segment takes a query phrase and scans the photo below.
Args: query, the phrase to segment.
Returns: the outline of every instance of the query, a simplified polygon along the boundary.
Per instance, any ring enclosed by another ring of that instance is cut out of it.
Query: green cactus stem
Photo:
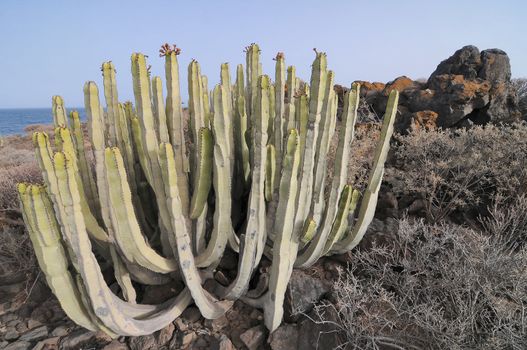
[[[393,133],[393,126],[397,112],[397,108],[399,95],[398,91],[394,89],[390,94],[383,119],[380,140],[375,150],[374,161],[370,175],[368,185],[366,189],[361,202],[357,220],[352,229],[342,240],[336,244],[331,253],[342,253],[354,248],[360,242],[373,218],[375,210],[384,171],[384,164],[388,154],[391,137]]]
[[[55,127],[60,127],[58,126],[67,127],[67,122],[66,111],[64,107],[64,101],[62,97],[57,95],[52,97],[52,107],[53,123]]]

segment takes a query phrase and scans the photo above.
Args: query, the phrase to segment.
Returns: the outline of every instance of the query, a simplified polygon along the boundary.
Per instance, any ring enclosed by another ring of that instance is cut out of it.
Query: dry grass
[[[33,150],[30,136],[16,136],[9,136],[4,138],[2,146],[0,148],[0,210],[13,210],[19,207],[16,190],[16,183],[21,182],[42,182],[41,174],[36,161]]]
[[[428,225],[423,221],[404,219],[399,224],[399,229],[391,245],[353,252],[353,264],[348,272],[343,272],[334,287],[332,302],[324,302],[316,307],[317,315],[315,322],[332,324],[337,329],[345,349],[527,349],[527,298],[527,251],[524,247],[512,250],[508,239],[468,229],[461,226],[445,224]],[[521,230],[525,235],[527,226],[523,225]],[[330,320],[327,315],[338,315]]]
[[[373,158],[376,146],[380,136],[381,122],[361,122],[356,124],[354,139],[351,144],[349,161],[347,171],[347,183],[352,185],[356,189],[363,192],[367,185],[371,168],[373,164]],[[341,127],[341,122],[337,120],[336,130],[330,144],[327,159],[327,168],[325,188],[325,198],[329,198],[329,193],[331,189],[331,182],[333,178],[335,158],[339,140],[339,134]]]
[[[397,144],[393,153],[395,166],[386,170],[386,181],[391,185],[396,196],[420,200],[426,218],[432,222],[438,222],[457,213],[463,221],[485,211],[494,196],[499,193],[505,197],[505,202],[509,202],[527,189],[527,124],[520,123],[506,126],[477,126],[467,130],[436,130],[430,131],[414,130],[407,136],[396,135]]]
[[[517,92],[520,111],[525,119],[526,116],[527,118],[527,78],[517,78],[512,80],[512,83],[515,88]]]
[[[16,184],[20,182],[26,182],[37,183],[42,181],[41,173],[34,156],[31,135],[16,135],[4,137],[0,146],[0,300],[12,301],[11,306],[18,305],[26,300],[29,292],[35,281],[37,265],[30,240],[24,228],[20,212]],[[25,128],[30,132],[38,130],[46,130],[50,128],[38,125]]]
[[[26,278],[33,273],[36,266],[36,262],[29,236],[22,226],[17,227],[4,225],[0,230],[0,285],[5,285],[18,282]]]

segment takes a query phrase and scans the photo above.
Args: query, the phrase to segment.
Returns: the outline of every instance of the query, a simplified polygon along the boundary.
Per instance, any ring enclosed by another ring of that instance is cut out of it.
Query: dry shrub
[[[0,306],[0,313],[8,310],[4,309],[8,304],[10,309],[18,307],[27,300],[38,279],[36,278],[38,269],[30,240],[22,222],[16,185],[18,182],[42,183],[42,176],[34,155],[31,135],[14,135],[3,137],[0,146],[0,301],[8,303]],[[26,132],[38,131],[50,131],[50,127],[39,125],[26,127]]]
[[[24,164],[4,169],[0,169],[0,210],[5,209],[13,210],[19,208],[19,205],[16,184],[22,182],[38,183],[42,181],[41,173],[36,164]]]
[[[381,123],[375,122],[373,123],[357,123],[355,127],[354,139],[351,144],[349,161],[347,171],[347,182],[360,191],[363,192],[367,185],[369,177],[370,170],[373,164],[373,158],[380,134]],[[325,196],[328,199],[331,188],[332,181],[334,174],[334,169],[335,157],[339,139],[339,134],[341,127],[341,122],[337,121],[336,129],[328,150],[326,175]]]
[[[390,246],[354,251],[352,270],[342,274],[334,287],[333,303],[325,302],[316,307],[317,323],[331,323],[347,341],[342,344],[342,349],[527,349],[526,315],[527,299],[527,250],[522,248],[512,251],[507,241],[498,236],[490,236],[458,225],[444,224],[428,225],[423,220],[414,222],[404,218],[400,222],[398,234]],[[338,317],[329,321],[327,315],[336,313]]]
[[[25,164],[36,164],[36,162],[33,150],[22,149],[18,148],[11,147],[9,143],[5,146],[0,148],[0,168],[5,169],[18,166]]]
[[[30,124],[24,128],[24,131],[29,135],[30,135],[35,132],[46,132],[48,135],[53,133],[55,127],[51,124]]]
[[[504,196],[498,195],[494,200],[492,205],[490,206],[488,215],[480,218],[483,230],[489,235],[499,237],[513,250],[523,247],[527,242],[527,196],[523,195],[518,196],[510,205],[506,205]]]
[[[0,225],[0,314],[16,310],[28,301],[39,278],[38,266],[29,237],[27,233],[22,225],[14,226]]]
[[[356,125],[355,132],[355,139],[352,143],[348,168],[348,182],[353,184],[354,188],[358,189],[362,192],[366,188],[369,178],[371,168],[373,165],[373,160],[376,148],[379,140],[381,127],[381,123],[362,123]]]
[[[527,125],[522,123],[505,126],[476,126],[469,129],[424,131],[425,130],[412,130],[407,136],[396,135],[397,146],[394,151],[394,167],[387,169],[386,178],[398,198],[420,198],[427,219],[435,223],[446,218],[453,213],[472,213],[467,217],[475,217],[490,204],[490,199],[500,192],[505,198],[505,203],[512,200],[527,187]]]
[[[22,277],[26,278],[33,273],[36,266],[36,261],[31,243],[27,233],[22,226],[16,227],[4,225],[0,229],[0,277],[1,285],[17,282]]]
[[[512,79],[512,84],[516,90],[518,96],[518,100],[520,111],[525,118],[527,115],[527,78],[515,78],[517,79]]]
[[[16,189],[17,182],[29,182],[36,183],[42,181],[41,173],[38,167],[34,153],[31,138],[27,136],[14,135],[5,137],[3,143],[0,147],[0,210],[9,210],[18,209],[19,206]]]

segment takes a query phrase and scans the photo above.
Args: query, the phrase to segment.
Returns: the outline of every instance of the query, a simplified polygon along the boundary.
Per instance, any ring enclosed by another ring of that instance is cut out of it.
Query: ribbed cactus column
[[[247,98],[246,105],[247,115],[252,116],[254,115],[253,111],[255,111],[255,104],[257,99],[258,89],[258,80],[262,73],[260,62],[260,50],[258,45],[254,43],[245,48],[246,54],[246,77],[247,81],[246,100]],[[252,120],[248,120],[248,128],[251,128],[252,124]]]
[[[200,68],[198,62],[194,60],[190,63],[188,70],[189,96],[190,128],[191,141],[193,142],[194,152],[191,152],[191,165],[193,176],[191,176],[191,183],[193,187],[193,191],[190,206],[190,217],[194,219],[198,218],[203,212],[211,185],[212,155],[212,146],[211,133],[209,127],[209,119],[204,106],[203,95],[204,97]]]
[[[294,217],[296,206],[296,199],[299,188],[297,179],[300,160],[300,154],[298,133],[295,129],[291,129],[285,147],[285,154],[282,165],[283,171],[279,188],[279,195],[280,199],[278,204],[277,215],[272,229],[274,238],[273,253],[273,259],[270,271],[269,282],[269,291],[257,301],[254,304],[264,308],[265,323],[268,329],[275,330],[280,325],[283,315],[283,305],[288,281],[291,275],[298,245],[298,240],[293,235]]]
[[[214,159],[213,184],[214,192],[216,196],[217,205],[214,213],[213,230],[210,238],[205,250],[196,257],[196,264],[201,267],[206,267],[212,264],[219,262],[226,247],[227,242],[233,233],[231,218],[232,197],[231,197],[232,165],[233,163],[231,137],[232,139],[232,131],[230,117],[231,108],[230,110],[231,98],[225,85],[221,84],[216,86],[213,93],[214,115],[212,119],[214,143],[213,158]]]
[[[295,101],[294,97],[296,93],[295,85],[296,75],[296,70],[294,66],[289,66],[287,70],[287,79],[286,83],[287,91],[287,101],[285,109],[285,119],[284,124],[288,130],[295,128]],[[285,129],[284,132],[285,135]]]
[[[168,144],[161,144],[160,149],[160,158],[162,169],[162,174],[165,185],[166,194],[170,210],[171,228],[177,234],[169,236],[170,242],[178,261],[181,273],[186,284],[189,289],[193,299],[203,316],[209,319],[214,319],[221,316],[232,306],[232,302],[226,301],[219,301],[201,286],[202,280],[196,265],[195,261],[191,248],[191,241],[187,226],[181,208],[181,204],[176,183],[177,179],[175,168],[174,156],[172,146]]]
[[[235,155],[235,168],[237,181],[234,184],[234,194],[235,198],[239,198],[242,195],[249,180],[250,173],[249,150],[246,134],[248,125],[248,118],[246,112],[246,102],[243,69],[242,65],[237,66],[236,82],[233,100],[234,100],[234,105],[233,116],[234,120],[233,124]]]
[[[238,266],[238,274],[235,280],[228,288],[226,294],[227,299],[237,299],[243,295],[248,289],[250,279],[255,268],[259,262],[263,252],[266,237],[265,216],[265,205],[264,192],[265,170],[267,135],[267,125],[269,118],[269,78],[266,76],[260,76],[254,92],[256,97],[252,127],[253,152],[252,173],[251,171],[252,180],[251,189],[248,201],[248,205],[249,209],[245,231],[241,239],[242,243],[240,251],[240,258]]]
[[[299,192],[297,203],[297,210],[295,220],[295,234],[299,235],[309,215],[309,208],[312,196],[313,173],[317,139],[319,131],[319,126],[326,89],[327,67],[327,59],[325,53],[318,53],[312,66],[311,85],[309,101],[309,111],[305,141],[305,143],[300,145],[304,147],[301,167],[300,182],[300,188],[303,190]],[[303,136],[303,129],[301,125],[300,130],[301,140]]]
[[[87,157],[84,142],[84,136],[79,114],[78,111],[72,111],[69,115],[71,132],[74,139],[78,161],[78,166],[80,170],[80,174],[83,180],[83,184],[85,184],[86,192],[93,210],[97,212],[97,192],[94,180]]]
[[[64,101],[62,97],[57,95],[52,97],[52,112],[54,125],[55,127],[62,126],[64,127],[67,126],[67,122],[66,111],[64,107]]]
[[[344,111],[342,115],[342,121],[339,138],[339,142],[335,158],[334,173],[330,195],[322,221],[318,228],[319,233],[314,237],[314,241],[299,255],[296,264],[302,266],[307,266],[311,264],[320,257],[326,241],[336,216],[338,199],[342,192],[347,180],[347,168],[349,157],[349,152],[354,133],[359,97],[360,85],[354,85],[351,90],[347,92],[344,98]]]
[[[163,97],[162,79],[156,75],[152,80],[153,105],[154,109],[154,115],[156,122],[157,127],[157,131],[158,141],[167,143],[170,141],[169,136],[167,125],[167,121],[165,107]]]
[[[36,185],[18,184],[18,190],[24,219],[39,265],[43,271],[49,286],[59,301],[66,314],[76,323],[87,329],[94,331],[98,329],[92,322],[88,311],[84,305],[74,279],[68,270],[69,263],[67,254],[63,246],[59,225],[56,220],[51,201],[48,196],[44,187]]]
[[[390,93],[388,101],[381,131],[381,135],[375,151],[374,160],[367,187],[361,202],[357,220],[351,231],[342,241],[337,243],[332,250],[333,253],[343,253],[352,249],[360,242],[373,218],[375,210],[384,171],[384,167],[389,149],[391,137],[393,133],[393,127],[397,110],[399,94],[395,89]]]
[[[283,53],[279,52],[276,56],[275,61],[276,61],[275,72],[275,111],[273,143],[277,155],[276,160],[276,173],[278,178],[281,171],[282,156],[285,152],[283,145],[286,141],[284,138],[286,134],[284,129],[286,128],[285,101],[286,76],[285,73],[285,59]],[[276,185],[279,185],[278,180],[276,180]]]
[[[150,94],[150,81],[147,69],[145,55],[138,53],[134,53],[131,58],[132,62],[132,71],[134,86],[134,91],[140,127],[140,133],[139,138],[142,145],[144,157],[143,165],[148,180],[155,194],[156,203],[159,210],[161,241],[164,254],[169,257],[172,254],[168,237],[170,234],[170,222],[166,199],[164,191],[164,187],[161,176],[161,171],[158,158],[159,158],[158,149],[159,142],[156,134]]]
[[[179,81],[179,65],[177,57],[182,51],[174,46],[173,49],[163,54],[165,58],[165,69],[167,90],[166,107],[166,115],[170,138],[170,142],[174,149],[177,175],[178,177],[178,186],[184,214],[188,213],[190,203],[188,177],[189,167],[186,149],[184,130],[185,122],[183,117],[182,104]]]
[[[107,115],[105,119],[105,129],[107,133],[106,138],[108,144],[112,146],[116,146],[118,137],[117,134],[119,131],[117,125],[119,117],[118,116],[119,111],[118,106],[118,98],[115,71],[115,67],[111,61],[103,63],[102,68],[103,75],[104,93],[107,107],[106,111]]]

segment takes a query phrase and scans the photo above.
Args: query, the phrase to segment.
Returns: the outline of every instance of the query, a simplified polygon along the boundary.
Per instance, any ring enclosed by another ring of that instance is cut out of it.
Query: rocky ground
[[[37,281],[29,297],[21,306],[10,312],[6,312],[0,315],[0,349],[16,350],[35,349],[41,350],[46,349],[182,349],[308,349],[318,342],[331,345],[330,347],[320,346],[328,349],[338,345],[338,339],[330,335],[319,335],[327,326],[319,325],[311,320],[313,303],[330,293],[333,281],[337,278],[339,268],[343,269],[346,263],[346,259],[335,260],[325,259],[309,270],[294,272],[290,282],[286,305],[286,322],[270,336],[264,325],[262,312],[239,301],[221,318],[214,320],[204,320],[196,307],[190,307],[185,310],[181,317],[165,328],[149,336],[112,338],[100,332],[91,332],[77,326],[67,318],[57,301],[43,283]],[[144,298],[158,299],[173,294],[175,290],[161,290],[157,288]]]

